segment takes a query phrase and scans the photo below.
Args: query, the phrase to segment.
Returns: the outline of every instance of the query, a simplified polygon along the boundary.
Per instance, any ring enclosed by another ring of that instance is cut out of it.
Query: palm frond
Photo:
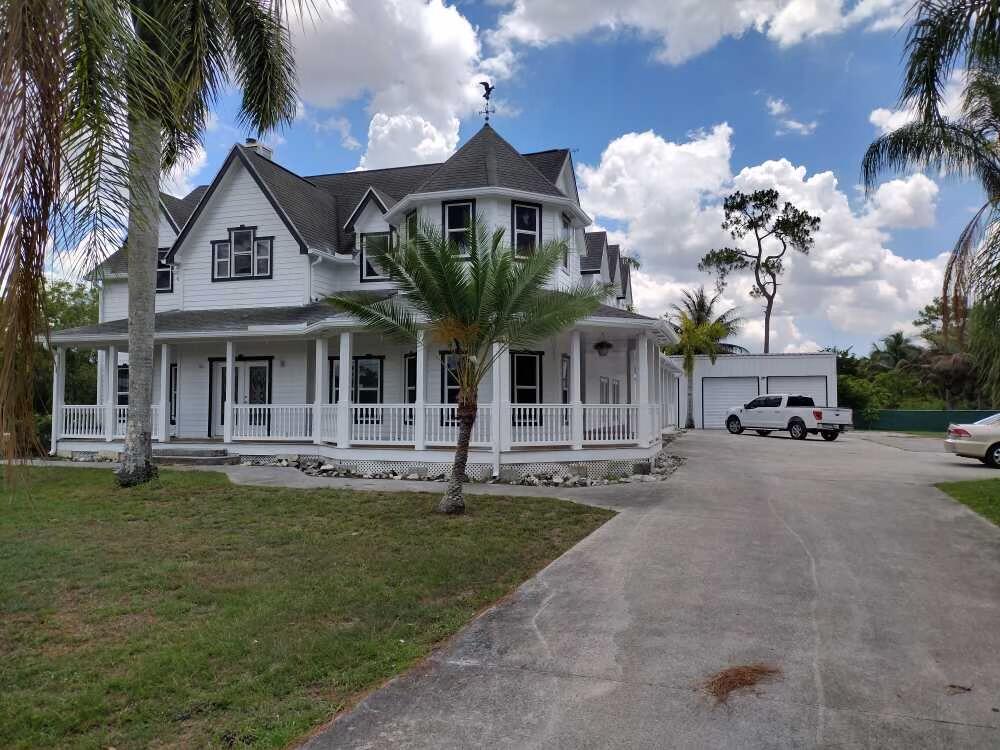
[[[367,327],[395,340],[404,342],[416,340],[419,328],[412,313],[397,296],[382,300],[373,296],[352,297],[344,295],[331,295],[326,300],[336,308],[353,315]]]

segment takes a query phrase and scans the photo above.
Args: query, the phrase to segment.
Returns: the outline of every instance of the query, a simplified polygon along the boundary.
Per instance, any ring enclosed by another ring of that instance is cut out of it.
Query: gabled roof
[[[580,266],[582,273],[595,273],[600,271],[602,258],[606,244],[607,235],[605,231],[585,232],[586,250],[586,254],[581,257]]]
[[[368,203],[374,201],[379,210],[383,214],[398,201],[393,197],[373,186],[369,186],[361,200],[354,209],[348,218],[345,223],[345,229],[352,230],[355,223],[364,210]]]
[[[562,168],[570,154],[569,149],[551,149],[549,150],[522,154],[543,176],[555,185],[557,184]]]
[[[302,253],[315,249],[332,253],[336,247],[336,204],[331,196],[306,179],[262,156],[253,149],[238,144],[233,147],[213,181],[202,194],[195,209],[174,244],[168,257],[172,259],[231,166],[237,160],[242,163],[298,243]]]
[[[621,270],[620,274],[621,288],[621,292],[620,297],[625,298],[628,294],[630,283],[630,275],[631,267],[625,262],[624,255],[621,260]]]
[[[546,195],[566,197],[533,163],[497,134],[490,125],[486,124],[419,186],[415,192],[422,193],[490,187],[500,187]]]
[[[620,263],[620,245],[608,245],[607,247],[609,274],[609,281],[614,282],[618,274]]]

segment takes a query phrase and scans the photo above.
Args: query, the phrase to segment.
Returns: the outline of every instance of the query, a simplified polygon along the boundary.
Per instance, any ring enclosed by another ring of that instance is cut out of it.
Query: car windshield
[[[1000,413],[996,413],[974,423],[980,425],[985,425],[1000,424]]]

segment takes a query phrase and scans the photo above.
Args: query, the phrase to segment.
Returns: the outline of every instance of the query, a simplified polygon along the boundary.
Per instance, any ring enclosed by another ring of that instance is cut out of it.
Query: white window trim
[[[389,279],[384,274],[368,275],[366,271],[368,266],[367,255],[367,238],[374,236],[380,237],[385,236],[391,248],[392,238],[392,232],[387,230],[383,232],[377,232],[359,233],[360,259],[360,281],[384,281]]]
[[[465,206],[469,206],[469,217],[470,225],[475,219],[476,203],[474,199],[446,201],[443,205],[443,231],[445,239],[450,239],[452,232],[460,232],[465,233],[469,230],[469,225],[462,227],[451,227],[449,223],[449,211],[452,207]],[[463,254],[459,257],[467,257],[467,254]]]
[[[512,246],[516,257],[528,257],[518,252],[518,237],[521,235],[529,235],[533,237],[534,241],[534,247],[533,252],[537,250],[541,244],[542,207],[538,204],[529,203],[516,201],[512,201],[511,208],[511,218]],[[518,208],[533,210],[535,217],[535,230],[518,229],[516,220]]]
[[[157,265],[156,284],[155,291],[158,293],[169,293],[173,292],[174,284],[174,269],[172,264],[168,264],[164,260],[169,253],[170,249],[168,246],[157,250]],[[159,282],[161,273],[168,272],[169,284],[167,287],[161,287]]]

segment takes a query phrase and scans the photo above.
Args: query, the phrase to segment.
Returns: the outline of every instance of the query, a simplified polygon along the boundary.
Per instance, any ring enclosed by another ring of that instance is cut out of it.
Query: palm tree
[[[686,427],[690,428],[694,427],[693,414],[693,378],[696,355],[708,355],[713,365],[720,353],[721,339],[728,335],[725,324],[717,320],[697,322],[685,311],[680,311],[673,324],[678,340],[670,349],[670,353],[683,357],[682,365],[687,381],[687,412]]]
[[[675,333],[680,333],[680,316],[685,315],[697,325],[719,323],[722,328],[716,329],[725,332],[712,347],[716,353],[727,354],[749,353],[745,347],[730,343],[725,343],[721,339],[729,338],[737,334],[743,326],[744,319],[738,315],[736,307],[716,314],[715,306],[721,296],[721,293],[709,298],[703,285],[694,290],[683,290],[681,304],[673,304],[673,312],[666,315]],[[707,350],[701,354],[710,354]]]
[[[468,229],[464,249],[429,225],[422,226],[414,239],[383,252],[374,260],[401,293],[388,299],[361,299],[340,294],[328,298],[333,305],[355,316],[370,329],[397,340],[415,340],[421,327],[456,355],[456,374],[459,387],[457,409],[459,428],[451,479],[437,510],[444,513],[464,512],[463,484],[471,434],[477,413],[478,386],[502,353],[513,348],[523,348],[559,332],[594,311],[611,290],[608,286],[577,287],[557,293],[546,290],[547,285],[562,260],[565,247],[561,241],[544,243],[530,258],[515,258],[501,228],[489,235],[481,217]]]
[[[34,337],[47,332],[41,311],[47,248],[74,249],[87,259],[79,267],[94,266],[127,235],[130,264],[130,405],[126,455],[119,477],[125,484],[151,477],[150,416],[158,186],[161,170],[184,158],[198,143],[211,102],[231,79],[243,89],[242,124],[261,132],[293,117],[295,109],[291,48],[282,20],[287,6],[282,0],[234,0],[226,2],[151,0],[8,0],[0,5],[0,161],[0,302],[4,310],[0,349],[11,354],[0,363],[0,431],[7,460],[29,453],[36,443],[31,412]]]
[[[140,38],[150,49],[157,49],[170,64],[158,71],[157,79],[163,90],[172,91],[172,110],[166,118],[143,110],[129,113],[132,200],[130,206],[128,242],[129,274],[129,409],[122,464],[117,473],[119,484],[127,486],[148,481],[156,472],[151,460],[151,418],[159,182],[162,164],[183,159],[198,143],[211,107],[221,88],[233,79],[244,91],[238,120],[257,134],[293,120],[296,112],[294,65],[289,34],[283,22],[283,4],[277,0],[232,0],[226,3],[165,3],[158,0],[131,0],[131,11]],[[148,17],[154,21],[149,30],[143,21]]]
[[[1000,6],[997,0],[917,0],[912,10],[914,20],[906,42],[907,61],[899,104],[914,113],[914,121],[878,138],[868,149],[861,167],[866,188],[872,191],[885,171],[939,170],[979,180],[987,199],[958,237],[945,275],[942,312],[946,337],[949,318],[973,293],[980,299],[1000,297],[1000,192],[1000,162],[997,151],[997,134],[1000,128]],[[964,67],[966,79],[961,112],[951,119],[942,113],[944,89],[959,63]]]
[[[898,369],[914,363],[920,357],[921,349],[915,345],[900,331],[896,331],[882,338],[880,342],[873,344],[870,360],[881,368],[887,370]]]

